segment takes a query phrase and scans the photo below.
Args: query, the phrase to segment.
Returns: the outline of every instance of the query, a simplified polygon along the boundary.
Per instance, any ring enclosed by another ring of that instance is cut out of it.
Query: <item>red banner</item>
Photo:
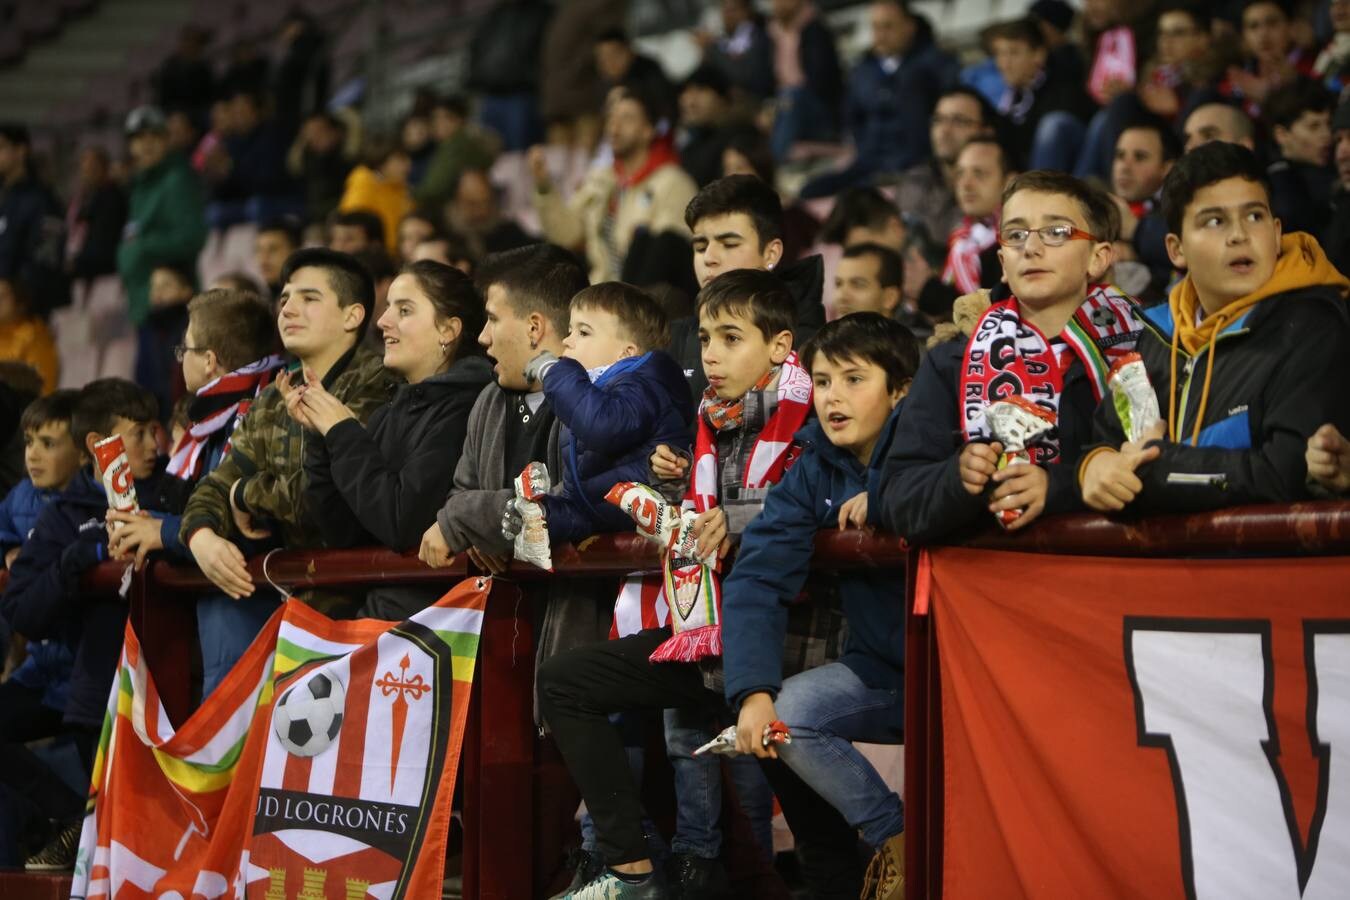
[[[950,900],[997,897],[1302,898],[1345,896],[1350,877],[1350,564],[1345,558],[1218,560],[1140,560],[1010,553],[952,548],[933,551],[918,588],[935,618],[940,667],[943,744],[942,895]]]

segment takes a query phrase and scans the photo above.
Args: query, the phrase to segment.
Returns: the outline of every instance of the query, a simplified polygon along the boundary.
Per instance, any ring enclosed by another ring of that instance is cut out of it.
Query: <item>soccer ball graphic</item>
[[[330,672],[319,671],[312,674],[284,694],[274,709],[274,728],[280,743],[291,754],[303,757],[316,756],[328,748],[339,732],[342,724],[345,693],[342,683]]]

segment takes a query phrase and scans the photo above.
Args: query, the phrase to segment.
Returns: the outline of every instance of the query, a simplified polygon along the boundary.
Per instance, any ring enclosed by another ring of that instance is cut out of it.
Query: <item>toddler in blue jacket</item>
[[[564,427],[560,439],[564,467],[562,490],[541,498],[551,543],[576,542],[596,533],[630,531],[633,523],[624,511],[605,502],[605,494],[618,482],[647,480],[648,458],[658,445],[687,446],[694,405],[679,363],[659,349],[669,342],[668,318],[657,302],[641,290],[625,283],[609,282],[590,286],[578,293],[571,302],[569,330],[562,359],[546,351],[535,356],[524,370],[527,381],[538,379],[551,406]],[[502,530],[511,538],[519,529],[518,500],[509,500]]]

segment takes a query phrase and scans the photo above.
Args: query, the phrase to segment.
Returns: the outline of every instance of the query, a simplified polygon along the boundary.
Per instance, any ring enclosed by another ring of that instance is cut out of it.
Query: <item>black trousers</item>
[[[0,784],[38,815],[67,824],[77,823],[82,818],[87,797],[74,791],[36,755],[25,746],[26,742],[47,737],[70,737],[87,773],[91,770],[99,729],[63,724],[61,713],[43,705],[40,694],[11,680],[0,685]]]

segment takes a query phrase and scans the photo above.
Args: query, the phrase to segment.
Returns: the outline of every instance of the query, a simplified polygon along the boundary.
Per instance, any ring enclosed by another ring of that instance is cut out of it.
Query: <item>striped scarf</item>
[[[253,401],[271,381],[284,362],[280,356],[270,355],[220,377],[199,389],[189,408],[192,423],[174,448],[167,470],[168,474],[187,481],[197,481],[204,473],[203,452],[210,437],[225,428],[232,430],[247,412]],[[222,452],[229,453],[230,443],[228,437]]]
[[[981,254],[997,243],[998,239],[997,227],[994,220],[976,220],[967,216],[962,219],[961,223],[951,234],[948,241],[948,256],[942,277],[944,283],[954,285],[962,295],[973,293],[981,288]]]

